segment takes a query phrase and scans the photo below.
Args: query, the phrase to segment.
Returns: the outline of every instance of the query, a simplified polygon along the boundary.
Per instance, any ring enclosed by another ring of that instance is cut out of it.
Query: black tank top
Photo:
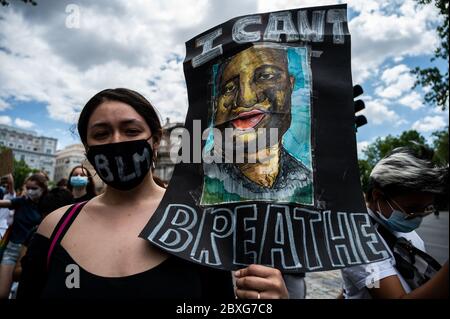
[[[90,273],[77,264],[60,244],[63,237],[83,207],[83,203],[74,210],[75,205],[68,209],[56,227],[50,239],[38,234],[34,235],[27,253],[22,262],[22,275],[18,291],[17,299],[35,298],[80,299],[80,298],[93,299],[101,298],[116,299],[233,299],[234,295],[231,276],[230,272],[210,268],[189,262],[174,256],[170,256],[160,264],[144,272],[124,277],[103,277]]]

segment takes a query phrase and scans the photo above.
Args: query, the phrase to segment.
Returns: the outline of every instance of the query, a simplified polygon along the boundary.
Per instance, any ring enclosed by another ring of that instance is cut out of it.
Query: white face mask
[[[32,200],[36,200],[40,198],[43,192],[44,191],[40,188],[36,188],[38,189],[28,189],[27,192],[27,196]]]

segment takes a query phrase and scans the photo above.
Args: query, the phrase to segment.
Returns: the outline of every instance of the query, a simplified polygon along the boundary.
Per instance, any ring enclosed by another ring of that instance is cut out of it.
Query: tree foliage
[[[389,135],[383,138],[378,138],[363,151],[367,158],[368,163],[373,167],[376,163],[390,153],[394,148],[406,146],[411,148],[423,156],[430,158],[432,157],[432,151],[426,143],[425,138],[421,134],[414,130],[404,131],[399,137]],[[429,152],[428,155],[424,153]]]
[[[40,170],[33,169],[28,166],[24,160],[19,160],[21,161],[14,160],[14,170],[13,174],[15,186],[16,190],[17,189],[21,188],[25,181],[27,177],[31,175],[31,174],[39,171]]]
[[[434,162],[439,165],[448,165],[449,163],[449,129],[447,125],[447,128],[441,131],[437,131],[432,134],[435,138],[433,142],[434,150],[435,151],[433,159]]]
[[[416,75],[416,81],[414,87],[421,86],[431,89],[424,95],[425,103],[441,107],[442,111],[446,109],[448,105],[449,95],[449,71],[448,66],[449,54],[449,4],[448,0],[416,0],[419,5],[428,5],[432,3],[439,9],[440,14],[442,17],[442,23],[437,26],[436,30],[440,38],[440,43],[434,53],[434,57],[430,60],[442,59],[446,61],[447,69],[446,73],[441,73],[441,70],[437,66],[421,69],[423,68],[417,67],[411,71]]]

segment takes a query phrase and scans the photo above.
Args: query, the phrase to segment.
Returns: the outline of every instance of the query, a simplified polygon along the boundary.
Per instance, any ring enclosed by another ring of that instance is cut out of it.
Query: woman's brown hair
[[[27,178],[26,177],[25,183],[29,181],[34,181],[43,191],[42,196],[46,195],[48,191],[48,186],[46,177],[41,173],[37,173],[33,174]]]
[[[162,128],[160,120],[156,110],[148,100],[144,96],[137,92],[126,88],[118,88],[114,89],[106,89],[96,94],[89,100],[81,111],[77,126],[79,135],[82,142],[86,147],[87,143],[87,126],[90,117],[97,107],[104,102],[109,101],[116,101],[124,103],[131,106],[136,112],[144,118],[152,133],[152,139],[155,144],[159,144],[162,137]],[[154,181],[160,186],[164,187],[164,183],[157,177],[153,176]],[[154,152],[153,162],[156,163],[156,152]]]

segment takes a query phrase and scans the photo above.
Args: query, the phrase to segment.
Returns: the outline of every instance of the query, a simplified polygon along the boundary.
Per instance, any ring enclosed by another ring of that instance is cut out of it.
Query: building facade
[[[84,152],[85,152],[83,144],[74,144],[68,146],[63,149],[56,152],[55,173],[55,182],[57,182],[63,178],[68,178],[72,168],[78,165],[84,164],[85,158]]]
[[[163,134],[158,149],[156,165],[154,173],[156,176],[160,178],[163,182],[168,183],[172,176],[174,170],[175,164],[170,158],[170,150],[175,147],[181,145],[181,138],[171,139],[170,137],[173,132],[173,136],[181,136],[181,134],[175,134],[178,131],[184,130],[184,124],[179,122],[171,123],[167,117],[166,122],[163,126]]]
[[[83,144],[73,144],[68,146],[63,149],[56,152],[55,177],[55,182],[57,182],[63,178],[68,178],[70,173],[75,166],[81,165],[90,171],[93,176],[97,192],[101,192],[104,186],[104,184],[101,180],[97,175],[93,167],[86,158],[85,153],[85,149]]]
[[[19,161],[23,160],[30,168],[44,171],[49,175],[50,180],[54,180],[54,172],[56,155],[57,139],[43,136],[38,136],[36,132],[0,124],[0,145],[10,148],[13,152],[15,159]]]

